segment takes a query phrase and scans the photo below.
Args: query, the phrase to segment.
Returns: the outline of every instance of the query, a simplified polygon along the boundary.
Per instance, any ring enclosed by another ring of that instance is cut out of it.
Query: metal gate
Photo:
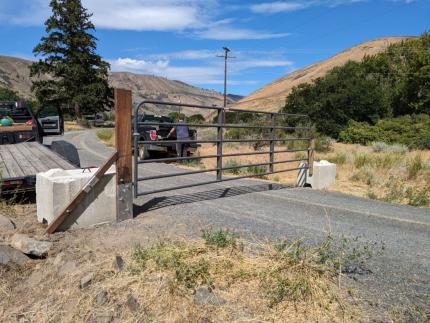
[[[309,117],[305,115],[267,112],[199,105],[149,100],[144,100],[134,109],[133,118],[133,176],[134,196],[136,197],[169,191],[246,178],[265,176],[278,173],[304,170],[308,170],[312,177],[313,153],[313,142]],[[166,107],[189,108],[206,111],[211,110],[214,120],[210,123],[190,123],[141,121],[141,116],[144,115],[145,109],[149,105],[155,105],[159,107]],[[139,149],[144,145],[174,145],[178,143],[189,145],[214,144],[216,148],[216,154],[201,155],[197,156],[169,157],[143,159],[139,158]],[[196,138],[183,140],[172,140],[157,137],[156,133],[148,140],[142,140],[139,130],[140,126],[166,126],[170,127],[185,126],[198,129],[209,128],[215,129],[215,139],[200,140]],[[188,170],[181,172],[169,173],[150,176],[140,176],[139,166],[151,163],[157,163],[209,159],[216,159],[216,167],[208,169]],[[139,182],[143,182],[172,177],[190,175],[201,173],[214,173],[214,179],[165,188],[154,189],[139,191]],[[240,152],[227,154],[223,153],[223,145],[227,143],[252,143],[263,147],[268,145],[268,150],[248,152]],[[269,162],[238,165],[223,165],[223,159],[232,157],[247,156],[253,155],[268,155]],[[269,169],[263,173],[224,177],[223,171],[262,166]],[[241,138],[225,139],[225,134],[232,129],[248,129],[248,131],[257,131],[258,138]],[[276,154],[304,152],[304,156],[299,158],[280,160],[275,160]],[[281,170],[275,170],[275,165],[282,164],[289,164],[295,162],[306,162],[299,166]],[[246,123],[241,119],[239,123],[231,122],[232,117],[225,117],[235,115],[247,115],[250,120]],[[300,142],[298,149],[295,145],[290,145],[286,148],[276,148],[277,143],[288,143]],[[254,119],[258,116],[261,122],[256,124]]]

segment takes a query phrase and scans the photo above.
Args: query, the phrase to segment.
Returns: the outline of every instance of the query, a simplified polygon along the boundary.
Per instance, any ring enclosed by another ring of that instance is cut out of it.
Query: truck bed
[[[18,144],[8,145],[0,145],[0,182],[21,179],[25,179],[29,177],[35,177],[37,173],[46,171],[53,168],[70,169],[75,169],[76,167],[45,146],[37,142],[23,142]]]

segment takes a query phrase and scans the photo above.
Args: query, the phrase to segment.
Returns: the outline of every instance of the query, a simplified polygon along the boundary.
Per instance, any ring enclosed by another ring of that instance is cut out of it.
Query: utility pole
[[[224,59],[224,108],[226,108],[227,104],[227,62],[229,58],[236,58],[228,55],[228,54],[231,50],[229,48],[225,47],[223,47],[224,53],[224,55],[217,55],[217,57],[225,58]]]

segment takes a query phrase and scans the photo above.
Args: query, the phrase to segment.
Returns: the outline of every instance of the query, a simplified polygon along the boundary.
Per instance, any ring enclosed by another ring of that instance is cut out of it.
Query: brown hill
[[[115,87],[125,88],[132,90],[133,96],[133,102],[136,104],[140,102],[145,98],[147,99],[194,104],[209,105],[209,106],[216,105],[222,106],[223,102],[223,95],[218,92],[195,87],[179,81],[174,81],[161,77],[125,72],[112,72],[109,76],[110,84]],[[31,91],[31,82],[28,68],[32,61],[19,58],[0,55],[0,85],[14,90],[26,98],[33,98]],[[193,113],[202,113],[202,110],[190,109],[185,109],[184,112]],[[149,110],[155,113],[163,112],[159,108],[152,106]],[[167,111],[177,111],[178,107],[170,106]],[[229,98],[230,103],[234,102],[233,98]],[[209,113],[203,113],[205,116]]]
[[[347,61],[361,61],[365,55],[374,55],[385,50],[390,44],[397,43],[411,37],[386,37],[362,43],[344,51],[328,59],[311,65],[293,72],[264,86],[238,102],[233,107],[238,108],[277,112],[284,106],[286,97],[294,87],[302,83],[309,83],[319,77],[323,76],[328,72],[335,67],[344,65]]]

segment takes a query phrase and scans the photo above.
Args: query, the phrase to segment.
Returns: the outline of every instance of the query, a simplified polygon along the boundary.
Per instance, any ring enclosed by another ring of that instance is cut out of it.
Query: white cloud
[[[251,6],[250,8],[252,12],[259,13],[277,13],[281,12],[292,11],[300,9],[307,7],[307,4],[303,3],[291,2],[285,2],[278,1],[274,2],[271,2],[252,5]]]
[[[224,27],[211,28],[204,30],[197,31],[193,34],[200,38],[216,40],[262,40],[267,39],[282,38],[291,34],[289,33],[276,33],[264,32],[250,29],[242,28],[237,28],[226,26]]]
[[[190,65],[181,66],[175,65],[168,59],[158,59],[154,60],[148,59],[124,58],[118,58],[114,60],[110,60],[112,71],[125,71],[159,76],[194,84],[223,84],[223,78],[224,68],[222,60],[214,60],[212,55],[209,59],[204,59],[204,64],[200,63],[198,66]],[[292,68],[293,62],[282,59],[259,59],[242,57],[244,58],[230,61],[229,73],[232,77],[229,81],[230,84],[254,84],[255,81],[249,80],[234,80],[235,75],[238,75],[243,72],[258,68],[283,67],[288,67]],[[177,57],[181,59],[177,54],[182,52],[173,52],[169,53],[152,55],[150,57]],[[195,59],[200,60],[200,58]]]
[[[127,30],[137,30],[142,31],[146,30],[159,31],[178,31],[202,26],[206,17],[202,10],[213,5],[213,1],[206,2],[195,0],[161,0],[157,1],[149,0],[84,0],[83,4],[89,11],[94,13],[93,20],[96,26],[100,28]]]

